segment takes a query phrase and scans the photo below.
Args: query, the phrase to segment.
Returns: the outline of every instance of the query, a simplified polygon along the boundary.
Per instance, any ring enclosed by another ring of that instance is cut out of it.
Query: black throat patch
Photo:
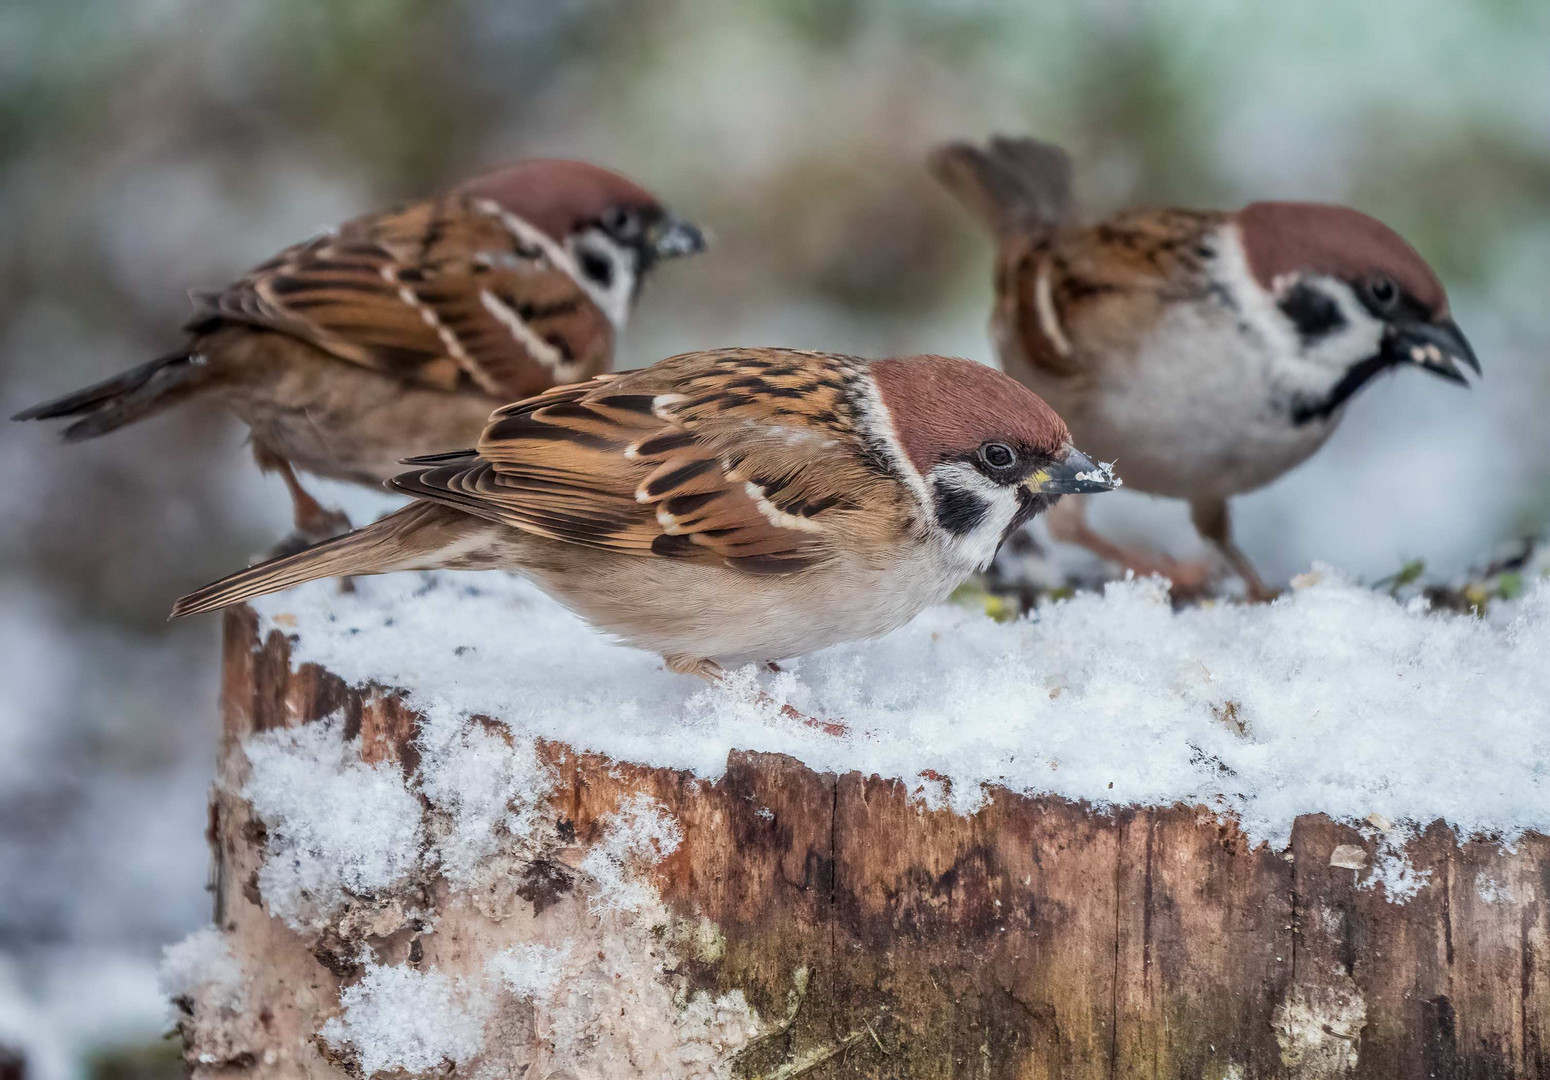
[[[1368,382],[1392,365],[1391,361],[1381,353],[1353,364],[1327,395],[1321,398],[1304,398],[1292,401],[1290,413],[1293,424],[1300,427],[1310,422],[1326,420]]]

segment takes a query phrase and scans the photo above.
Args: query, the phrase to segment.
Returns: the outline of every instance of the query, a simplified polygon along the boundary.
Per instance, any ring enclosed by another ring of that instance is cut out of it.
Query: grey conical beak
[[[1433,322],[1404,320],[1391,323],[1384,345],[1384,355],[1395,363],[1411,363],[1449,381],[1464,385],[1469,383],[1462,370],[1465,366],[1478,375],[1483,371],[1470,345],[1453,319],[1443,319]]]
[[[652,252],[657,259],[669,259],[693,255],[705,251],[707,244],[707,237],[699,227],[687,220],[667,212],[651,229],[647,239]]]
[[[1063,458],[1051,465],[1035,471],[1024,480],[1025,486],[1036,493],[1049,495],[1084,494],[1108,491],[1120,486],[1121,482],[1108,465],[1100,465],[1074,448],[1069,448]]]

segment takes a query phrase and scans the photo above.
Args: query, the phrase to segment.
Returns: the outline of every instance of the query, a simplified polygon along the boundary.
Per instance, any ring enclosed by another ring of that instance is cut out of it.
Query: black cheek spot
[[[1280,301],[1280,308],[1294,324],[1303,342],[1307,343],[1327,335],[1345,326],[1346,321],[1335,301],[1322,291],[1306,283],[1300,283],[1293,288],[1287,296]]]
[[[984,520],[990,509],[989,503],[976,493],[950,484],[939,478],[933,482],[937,521],[944,529],[955,536],[961,536],[973,530]]]
[[[608,259],[589,251],[583,251],[579,260],[580,268],[583,274],[606,289],[612,284],[613,274],[613,265]]]

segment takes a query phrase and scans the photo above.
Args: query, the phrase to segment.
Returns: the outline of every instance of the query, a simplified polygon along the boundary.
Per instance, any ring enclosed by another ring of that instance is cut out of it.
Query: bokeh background
[[[628,172],[716,234],[712,254],[662,269],[623,341],[623,367],[710,344],[781,344],[867,352],[938,351],[988,359],[989,243],[922,171],[923,154],[943,138],[1033,132],[1071,148],[1090,215],[1138,202],[1231,207],[1262,196],[1347,201],[1397,226],[1440,270],[1487,374],[1471,392],[1404,371],[1366,390],[1327,449],[1298,472],[1235,505],[1243,546],[1277,579],[1322,560],[1371,579],[1423,558],[1430,577],[1455,574],[1550,520],[1550,6],[1536,0],[1255,3],[1080,0],[1034,4],[997,0],[578,0],[9,0],[0,11],[0,402],[5,414],[144,360],[176,344],[188,287],[220,285],[280,247],[363,210],[437,190],[473,172],[530,154],[581,156]],[[235,422],[186,410],[88,445],[62,446],[43,425],[0,425],[0,1044],[25,1049],[31,1077],[152,1075],[171,1068],[153,970],[160,948],[206,920],[205,798],[216,734],[217,619],[165,624],[170,598],[240,564],[289,527],[282,488],[252,469]],[[1099,525],[1188,553],[1193,543],[1182,508],[1123,493],[1094,504]],[[324,486],[358,516],[384,505],[373,496]]]

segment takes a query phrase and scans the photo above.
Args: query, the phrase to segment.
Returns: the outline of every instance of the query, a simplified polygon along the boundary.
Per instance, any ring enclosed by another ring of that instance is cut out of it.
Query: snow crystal
[[[498,978],[507,990],[521,997],[532,998],[544,995],[553,988],[565,973],[570,950],[563,947],[552,947],[534,943],[511,947],[496,954],[487,961],[486,969]]]
[[[245,1004],[245,980],[241,965],[231,952],[226,938],[217,927],[210,925],[194,931],[180,942],[165,947],[158,975],[159,986],[168,999],[197,997],[212,1007],[239,1011]]]
[[[1377,854],[1369,874],[1358,882],[1359,887],[1367,889],[1382,888],[1388,902],[1402,904],[1413,898],[1430,879],[1431,870],[1418,870],[1410,861],[1406,853],[1406,844],[1416,834],[1412,828],[1398,827],[1383,832],[1379,839]]]
[[[1478,895],[1485,903],[1492,904],[1502,903],[1507,904],[1514,902],[1515,896],[1514,891],[1510,883],[1499,881],[1481,870],[1476,876],[1474,885]]]
[[[396,764],[369,765],[361,761],[359,739],[345,741],[337,723],[320,723],[260,733],[244,746],[252,769],[243,793],[268,831],[266,859],[259,873],[259,887],[271,911],[299,929],[334,912],[345,900],[345,892],[359,894],[389,889],[419,866],[421,842],[421,805],[405,784]]]
[[[482,988],[462,979],[452,979],[433,968],[422,972],[411,967],[367,964],[359,982],[341,991],[342,1014],[327,1021],[318,1034],[334,1049],[353,1051],[363,1075],[396,1068],[412,1074],[438,1069],[446,1064],[463,1065],[483,1051],[484,1026],[494,1006]]]
[[[1115,462],[1097,462],[1095,469],[1088,471],[1075,473],[1075,478],[1080,481],[1089,481],[1106,484],[1115,490],[1123,487],[1123,480],[1115,472]]]
[[[418,777],[421,790],[434,807],[449,814],[452,830],[433,845],[444,875],[454,886],[465,887],[471,883],[479,860],[497,849],[500,836],[525,837],[533,832],[541,802],[553,786],[553,778],[538,759],[532,738],[506,738],[464,718],[446,715],[444,710],[428,717],[418,741],[422,757]]]
[[[295,615],[295,662],[316,661],[351,682],[405,687],[412,705],[429,714],[499,717],[519,741],[539,736],[625,760],[719,777],[732,749],[787,753],[816,768],[905,778],[913,788],[933,782],[956,810],[973,811],[988,784],[1110,805],[1206,804],[1237,814],[1251,836],[1284,844],[1295,816],[1316,811],[1356,823],[1375,813],[1401,823],[1444,819],[1468,833],[1550,828],[1550,583],[1538,582],[1486,621],[1407,605],[1321,569],[1272,605],[1227,605],[1174,611],[1157,582],[1135,580],[1044,607],[1032,617],[1004,625],[957,607],[936,607],[884,639],[841,645],[790,663],[774,676],[745,669],[719,688],[664,671],[660,658],[613,644],[518,578],[498,573],[399,575],[368,579],[343,596],[327,581],[261,600],[261,613]],[[522,791],[515,774],[490,784],[468,821],[490,822],[496,791]],[[849,734],[836,738],[781,712],[779,702],[817,719],[842,721]]]
[[[648,881],[642,880],[644,871],[675,851],[682,841],[682,829],[658,802],[637,792],[605,820],[602,839],[589,850],[578,868],[592,879],[594,890],[588,904],[595,910],[639,911],[657,899],[656,891]]]

